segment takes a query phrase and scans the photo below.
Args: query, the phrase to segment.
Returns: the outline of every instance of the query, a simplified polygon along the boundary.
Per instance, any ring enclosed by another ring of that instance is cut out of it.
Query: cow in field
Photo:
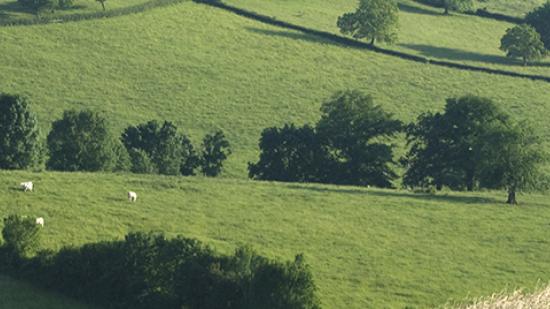
[[[36,223],[37,225],[41,225],[41,227],[44,227],[44,219],[43,217],[39,217],[37,218],[36,219]]]
[[[22,188],[24,192],[31,191],[32,193],[33,189],[33,183],[29,181],[30,182],[23,182],[20,184],[21,190]]]
[[[129,191],[128,194],[128,200],[131,202],[136,202],[137,198],[137,194],[135,192],[131,191]]]

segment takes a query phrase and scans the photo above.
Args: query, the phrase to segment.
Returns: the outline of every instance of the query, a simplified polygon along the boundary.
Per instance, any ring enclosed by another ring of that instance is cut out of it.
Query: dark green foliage
[[[329,181],[338,184],[371,185],[382,187],[392,187],[391,181],[397,177],[391,167],[393,163],[393,146],[385,143],[385,139],[395,136],[401,129],[402,125],[400,121],[393,119],[393,115],[384,111],[380,106],[374,104],[373,98],[358,91],[347,91],[338,93],[324,103],[321,109],[322,115],[317,125],[317,131],[323,144],[328,150],[331,157]]]
[[[128,150],[135,149],[140,149],[144,151],[155,165],[155,170],[162,174],[172,175],[176,175],[180,174],[182,158],[182,148],[181,137],[177,132],[177,128],[173,123],[166,121],[161,126],[157,121],[153,120],[135,127],[133,126],[127,128],[122,135],[122,141]],[[136,167],[137,170],[146,171],[146,169]]]
[[[360,0],[358,9],[352,13],[346,13],[338,18],[337,25],[343,34],[350,35],[356,39],[361,39],[365,38],[370,40],[373,45],[376,39],[387,43],[394,43],[397,39],[398,22],[399,14],[399,9],[395,0]]]
[[[484,137],[492,128],[501,126],[509,121],[509,117],[505,114],[489,99],[472,96],[466,96],[456,99],[448,99],[444,113],[427,113],[420,116],[417,123],[409,125],[407,132],[408,143],[411,147],[409,152],[402,161],[407,167],[403,183],[408,186],[426,186],[433,185],[440,189],[445,185],[455,189],[466,189],[470,191],[476,187],[480,179],[481,164],[483,160],[483,154],[482,150],[490,141]]]
[[[223,167],[223,163],[231,153],[231,150],[229,142],[226,139],[222,131],[218,131],[213,134],[208,134],[204,137],[202,145],[201,165],[201,169],[202,173],[206,176],[213,177],[219,175],[221,172]]]
[[[508,198],[507,203],[512,204],[517,204],[516,196],[516,192],[543,189],[547,189],[548,182],[542,171],[544,165],[548,162],[547,155],[541,148],[542,139],[534,133],[533,129],[526,122],[517,124],[513,123],[497,126],[491,128],[485,132],[483,138],[486,142],[481,150],[482,156],[480,179],[482,187],[498,189],[504,189],[508,191]]]
[[[200,164],[200,157],[196,152],[190,140],[187,136],[182,136],[182,157],[180,169],[180,173],[185,176],[195,175],[195,170]]]
[[[549,2],[527,14],[525,21],[530,25],[534,27],[541,36],[541,38],[547,50],[550,50],[550,0]]]
[[[0,94],[0,169],[25,169],[37,166],[41,162],[42,156],[42,149],[39,136],[39,129],[35,115],[30,110],[30,106],[26,100],[19,96],[4,94]]]
[[[126,172],[131,170],[132,164],[130,156],[127,150],[122,143],[118,140],[116,140],[115,142],[114,140],[113,150],[115,158],[115,160],[114,165],[112,170],[116,172]]]
[[[22,6],[35,12],[35,14],[40,15],[40,13],[44,10],[50,9],[50,10],[55,8],[58,4],[55,0],[18,0],[18,1]]]
[[[508,57],[514,58],[518,57],[523,59],[523,63],[525,66],[528,62],[541,59],[546,55],[546,50],[539,34],[534,28],[526,24],[521,24],[507,30],[505,35],[501,38],[501,45],[500,49],[506,52]]]
[[[116,142],[108,129],[108,125],[104,117],[97,113],[89,110],[82,111],[65,111],[62,119],[53,122],[51,130],[47,138],[47,143],[50,155],[47,165],[48,169],[64,171],[109,171],[115,169],[117,162],[120,158],[116,157],[121,153],[117,150]]]
[[[15,215],[11,215],[4,219],[4,227],[2,230],[2,236],[4,240],[3,246],[7,249],[7,251],[21,257],[29,257],[39,249],[41,226],[37,225],[34,218],[26,218]]]
[[[286,125],[282,128],[267,128],[262,133],[259,144],[261,152],[259,162],[255,164],[249,163],[249,177],[254,179],[293,182],[318,182],[324,180],[324,168],[328,157],[315,131],[315,129],[307,125],[299,128],[292,125]]]
[[[145,151],[141,149],[132,148],[128,151],[130,156],[131,166],[130,171],[134,173],[145,174],[150,174],[157,173],[156,167],[149,157]]]
[[[77,299],[108,308],[165,308],[214,309],[221,308],[244,309],[267,308],[319,308],[316,290],[310,270],[301,257],[293,263],[281,263],[269,260],[259,256],[248,248],[237,249],[234,256],[219,256],[196,240],[178,237],[173,239],[166,239],[163,234],[143,233],[130,233],[121,241],[103,242],[85,245],[79,248],[63,248],[57,254],[50,251],[41,251],[31,259],[16,255],[17,261],[7,260],[4,247],[0,248],[0,264],[6,272],[13,276],[29,280],[36,284],[53,289]],[[9,269],[4,268],[7,261],[13,266]]]
[[[464,11],[472,8],[474,4],[473,0],[440,0],[441,2],[441,6],[445,9],[444,14],[449,14],[450,9],[451,10],[458,11]]]

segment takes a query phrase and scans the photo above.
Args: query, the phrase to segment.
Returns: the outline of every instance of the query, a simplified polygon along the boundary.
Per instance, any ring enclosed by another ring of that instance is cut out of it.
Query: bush
[[[501,45],[500,49],[507,53],[507,57],[516,58],[522,58],[524,66],[531,61],[538,60],[542,58],[547,54],[543,43],[541,40],[540,34],[532,27],[526,24],[522,24],[514,27],[507,30],[505,35],[501,38]]]
[[[9,252],[13,253],[17,256],[24,257],[28,257],[37,252],[39,248],[41,227],[35,223],[35,219],[29,218],[24,218],[17,215],[11,215],[4,219],[4,227],[2,230],[2,234],[4,241],[3,245]]]
[[[541,36],[541,38],[547,50],[550,50],[550,2],[547,3],[540,7],[527,14],[525,21],[530,25],[534,27]]]
[[[206,176],[212,177],[217,176],[221,173],[223,167],[223,163],[231,153],[230,143],[226,140],[224,135],[222,131],[218,131],[213,134],[208,134],[204,137],[202,145],[201,167],[202,173]]]
[[[42,146],[40,142],[40,133],[35,115],[31,112],[29,104],[25,98],[16,95],[0,94],[0,169],[25,169],[38,166],[42,160]]]
[[[291,308],[302,309],[319,308],[315,285],[309,268],[299,256],[294,263],[281,263],[261,257],[248,248],[239,248],[233,256],[220,256],[196,240],[179,237],[167,240],[162,234],[144,233],[130,233],[123,240],[88,244],[78,248],[63,248],[57,253],[42,251],[32,258],[22,259],[21,267],[11,270],[11,274],[80,300],[110,308],[160,308],[219,309]],[[0,265],[4,264],[7,260],[0,260]],[[5,255],[0,254],[0,258],[4,259]]]
[[[106,120],[99,114],[90,110],[78,111],[65,111],[62,119],[55,121],[52,125],[52,129],[47,137],[47,141],[50,157],[47,163],[47,169],[65,171],[110,171],[114,170],[120,158],[118,157],[115,140],[109,131]]]
[[[135,173],[144,174],[152,174],[157,173],[156,167],[147,154],[144,150],[140,149],[132,148],[129,152],[131,164],[131,172]]]

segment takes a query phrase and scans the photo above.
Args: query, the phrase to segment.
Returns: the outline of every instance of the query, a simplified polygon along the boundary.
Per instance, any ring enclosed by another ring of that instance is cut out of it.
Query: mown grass
[[[501,202],[506,198],[503,192],[462,194],[456,193],[443,193],[435,195],[415,194],[411,192],[317,185],[286,184],[237,180],[107,174],[0,172],[0,215],[15,214],[44,217],[43,247],[57,249],[64,245],[74,245],[122,237],[126,232],[143,230],[164,231],[170,236],[179,234],[199,239],[224,252],[231,252],[238,244],[251,244],[263,255],[290,260],[295,253],[303,252],[311,265],[325,308],[423,308],[445,304],[449,300],[488,295],[506,288],[526,287],[533,288],[539,280],[547,281],[550,277],[550,260],[546,257],[550,249],[550,206],[547,196],[536,195],[520,196],[521,207],[510,207]],[[35,181],[35,192],[25,193],[17,189],[17,183],[27,180]],[[133,204],[126,201],[126,190],[136,190],[139,200]]]
[[[257,160],[257,142],[263,128],[290,122],[299,124],[317,122],[321,103],[335,92],[344,89],[359,89],[372,95],[378,103],[404,121],[413,120],[420,112],[441,109],[446,98],[470,93],[493,98],[506,110],[518,118],[527,119],[541,132],[548,132],[546,113],[550,106],[547,96],[550,90],[548,83],[435,67],[332,44],[314,37],[265,25],[216,9],[192,2],[118,18],[93,20],[74,23],[0,28],[0,91],[25,95],[30,98],[45,134],[49,128],[51,121],[61,116],[62,110],[88,108],[105,112],[115,132],[120,132],[125,126],[153,119],[172,120],[197,142],[207,133],[216,129],[224,129],[235,151],[227,163],[226,176],[245,177],[247,162]]]
[[[510,59],[505,57],[505,53],[500,50],[500,40],[508,28],[513,28],[514,24],[473,16],[454,13],[450,16],[443,15],[441,9],[431,7],[408,0],[399,0],[400,18],[399,43],[384,47],[430,58],[450,61],[472,65],[524,73],[550,76],[550,57],[525,68],[519,59]],[[253,0],[229,0],[225,2],[286,21],[316,29],[332,32],[339,33],[336,23],[338,17],[344,13],[353,11],[358,3],[354,0],[341,0],[333,1],[329,4],[322,0],[275,1]]]
[[[23,309],[58,309],[62,308],[81,309],[92,309],[92,307],[77,302],[57,294],[38,289],[26,283],[16,281],[7,277],[0,275],[0,308],[4,308],[8,309],[12,308]]]

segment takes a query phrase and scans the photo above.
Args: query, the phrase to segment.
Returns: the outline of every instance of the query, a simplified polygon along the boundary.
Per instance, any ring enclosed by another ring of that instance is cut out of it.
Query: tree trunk
[[[373,46],[375,45],[375,40],[374,36],[371,40],[370,44]]]
[[[107,10],[105,8],[105,6],[104,1],[100,1],[100,2],[102,6],[103,11]]]
[[[445,7],[444,15],[449,15],[449,8],[450,7],[446,6]]]
[[[516,194],[515,190],[514,189],[510,189],[508,192],[508,198],[506,203],[510,205],[517,205]]]
[[[436,189],[437,191],[441,191],[442,189],[442,184],[440,183],[436,183]]]
[[[523,57],[523,66],[527,66],[527,61],[526,57]]]

